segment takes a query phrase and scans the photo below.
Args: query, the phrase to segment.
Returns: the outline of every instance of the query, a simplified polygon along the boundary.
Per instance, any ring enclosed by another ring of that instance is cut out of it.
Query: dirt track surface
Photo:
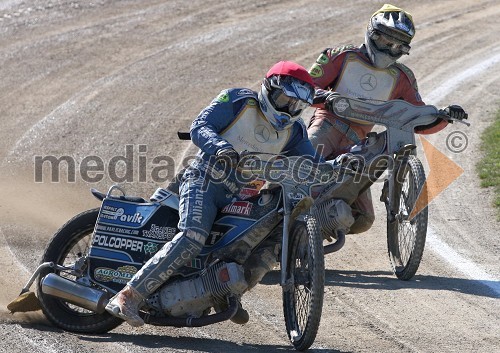
[[[72,156],[77,163],[90,154],[109,162],[113,156],[125,155],[125,145],[133,145],[135,156],[147,156],[149,164],[156,156],[170,155],[178,164],[191,150],[188,143],[176,140],[176,131],[186,129],[199,111],[223,88],[240,87],[256,88],[267,69],[278,60],[291,59],[309,68],[323,48],[346,43],[361,44],[367,18],[384,3],[380,1],[221,1],[183,1],[8,1],[0,1],[0,161],[1,165],[0,244],[0,352],[291,352],[284,327],[277,273],[272,273],[242,299],[252,318],[242,327],[229,322],[193,329],[145,327],[137,330],[123,325],[108,334],[97,336],[66,333],[52,326],[41,313],[8,315],[5,305],[17,296],[38,262],[46,242],[61,224],[78,212],[98,205],[87,190],[93,186],[105,191],[112,181],[107,177],[99,183],[85,183],[77,172],[75,183],[52,183],[46,174],[43,183],[34,183],[34,155]],[[472,128],[455,125],[427,139],[465,172],[431,203],[427,247],[419,270],[413,281],[401,282],[392,275],[386,253],[384,210],[381,202],[376,202],[378,219],[370,232],[348,238],[344,250],[327,256],[326,289],[322,322],[312,352],[491,352],[500,349],[500,294],[499,227],[491,207],[492,193],[479,188],[474,167],[479,152],[480,132],[493,120],[500,90],[500,47],[498,43],[500,4],[496,1],[455,1],[402,1],[395,3],[411,12],[418,27],[411,54],[403,60],[417,76],[421,93],[426,102],[440,106],[458,102],[469,111]],[[451,153],[444,141],[452,131],[466,132],[468,147],[461,153]],[[158,186],[149,176],[149,165],[147,182],[140,182],[138,173],[127,187],[130,193],[148,196]],[[374,197],[377,201],[381,185],[374,185]],[[147,152],[139,153],[139,145],[147,145]]]

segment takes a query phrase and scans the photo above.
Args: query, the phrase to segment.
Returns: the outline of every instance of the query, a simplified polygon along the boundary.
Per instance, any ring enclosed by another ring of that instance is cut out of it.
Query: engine
[[[335,230],[341,230],[346,233],[354,222],[354,219],[351,212],[351,208],[345,201],[338,199],[331,199],[317,206],[316,216],[319,222],[324,238],[328,239],[331,237],[336,238]]]
[[[240,296],[248,287],[244,274],[244,270],[242,266],[235,263],[228,263],[220,262],[211,267],[198,276],[182,279],[174,282],[161,289],[160,292],[148,299],[148,305],[158,308],[168,316],[179,317],[198,317],[202,316],[203,312],[213,307],[217,308],[223,305],[227,302],[226,298],[228,294],[234,294]]]

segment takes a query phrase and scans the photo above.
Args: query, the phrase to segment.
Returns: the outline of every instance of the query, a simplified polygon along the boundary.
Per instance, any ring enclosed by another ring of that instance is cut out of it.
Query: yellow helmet
[[[404,54],[409,54],[410,48],[410,43],[415,34],[415,28],[411,14],[395,6],[386,3],[382,8],[375,12],[371,17],[367,26],[367,31],[365,37],[365,43],[369,57],[372,62],[376,67],[385,68],[391,65],[400,57]]]

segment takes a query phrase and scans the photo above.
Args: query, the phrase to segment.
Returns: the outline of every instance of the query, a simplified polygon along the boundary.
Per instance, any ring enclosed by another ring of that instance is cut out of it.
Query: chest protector
[[[273,153],[277,154],[282,151],[289,139],[292,128],[277,132],[263,115],[257,107],[256,104],[250,103],[243,108],[233,121],[220,135],[230,143],[239,154],[244,151]],[[250,99],[249,102],[256,102]]]
[[[380,100],[387,101],[392,95],[392,93],[395,88],[398,77],[398,71],[389,69],[378,69],[371,66],[366,63],[354,54],[348,54],[345,60],[343,67],[333,91],[339,92],[340,94],[355,98],[361,98],[371,100]]]

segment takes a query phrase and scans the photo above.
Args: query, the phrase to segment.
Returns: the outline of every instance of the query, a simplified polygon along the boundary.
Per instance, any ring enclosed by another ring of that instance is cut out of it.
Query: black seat
[[[135,203],[147,203],[147,202],[144,198],[140,197],[122,195],[120,196],[110,196],[110,198],[117,199],[125,201],[127,201]],[[97,199],[98,199],[102,201],[105,197],[106,199],[106,194],[103,193],[93,188],[92,187],[91,192]]]

